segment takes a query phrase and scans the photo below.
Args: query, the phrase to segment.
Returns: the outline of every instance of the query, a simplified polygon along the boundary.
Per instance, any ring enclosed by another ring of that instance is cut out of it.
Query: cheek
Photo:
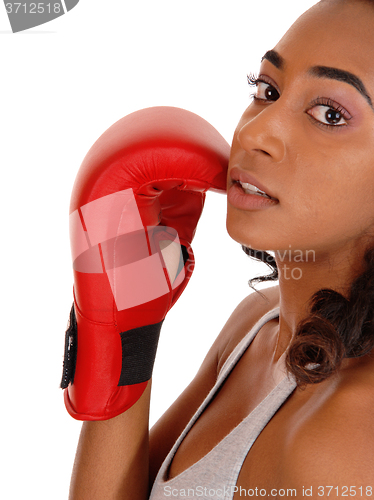
[[[331,245],[335,242],[358,237],[367,230],[371,231],[374,219],[374,169],[366,157],[357,151],[354,155],[343,155],[339,158],[331,156],[318,159],[317,163],[305,165],[296,172],[293,178],[293,188],[284,200],[282,207],[289,216],[289,223],[299,231],[299,235],[316,245],[325,243]]]

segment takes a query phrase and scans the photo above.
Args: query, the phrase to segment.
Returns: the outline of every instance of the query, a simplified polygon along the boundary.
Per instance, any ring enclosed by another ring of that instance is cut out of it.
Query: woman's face
[[[362,2],[329,2],[319,3],[297,20],[273,50],[265,54],[254,91],[255,98],[243,114],[234,135],[228,175],[228,206],[227,227],[230,235],[241,244],[264,250],[313,250],[322,254],[353,247],[367,233],[374,235],[374,7]],[[255,185],[272,197],[247,194],[251,184]]]

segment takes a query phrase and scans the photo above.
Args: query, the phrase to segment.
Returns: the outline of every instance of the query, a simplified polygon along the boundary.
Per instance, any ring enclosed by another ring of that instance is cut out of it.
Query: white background
[[[298,15],[314,4],[316,0],[229,0],[170,0],[120,0],[114,1],[83,0],[67,15],[26,32],[12,34],[4,8],[0,4],[1,102],[1,264],[2,319],[1,346],[1,447],[2,457],[0,495],[4,500],[20,499],[57,500],[67,499],[71,469],[81,424],[70,417],[65,410],[60,385],[65,329],[72,300],[72,278],[68,232],[68,204],[73,181],[82,159],[95,140],[115,121],[137,109],[158,105],[178,106],[197,113],[214,125],[230,143],[237,120],[248,104],[250,90],[246,82],[246,73],[257,72],[261,55],[273,46]],[[210,194],[193,244],[197,265],[190,284],[164,324],[154,374],[151,421],[155,421],[191,380],[209,347],[234,308],[250,292],[246,281],[255,274],[267,272],[266,266],[257,267],[225,233],[225,195]]]

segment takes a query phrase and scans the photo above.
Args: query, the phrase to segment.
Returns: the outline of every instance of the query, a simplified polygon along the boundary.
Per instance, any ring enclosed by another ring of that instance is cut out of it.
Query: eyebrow
[[[274,50],[271,50],[267,51],[263,57],[262,56],[261,62],[265,59],[266,59],[270,62],[278,69],[283,69],[285,63],[284,59],[279,53]]]
[[[347,71],[336,68],[324,66],[313,66],[307,71],[311,75],[320,78],[326,78],[344,82],[349,84],[355,88],[366,100],[372,109],[374,110],[373,102],[365,87],[365,86],[361,79],[352,73]],[[265,59],[272,63],[276,68],[282,70],[285,66],[285,60],[276,50],[268,50],[262,58],[261,61]]]
[[[347,71],[331,67],[321,66],[315,66],[310,68],[308,72],[313,76],[321,78],[325,78],[332,79],[344,82],[349,84],[355,88],[366,100],[373,109],[373,104],[371,98],[368,93],[361,79],[355,75]]]

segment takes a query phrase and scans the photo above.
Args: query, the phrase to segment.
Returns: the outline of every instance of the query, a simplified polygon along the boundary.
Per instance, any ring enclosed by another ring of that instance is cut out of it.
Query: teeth
[[[256,186],[249,183],[247,183],[239,181],[240,184],[246,194],[253,194],[268,197],[266,198],[270,198],[265,192],[256,187]]]

